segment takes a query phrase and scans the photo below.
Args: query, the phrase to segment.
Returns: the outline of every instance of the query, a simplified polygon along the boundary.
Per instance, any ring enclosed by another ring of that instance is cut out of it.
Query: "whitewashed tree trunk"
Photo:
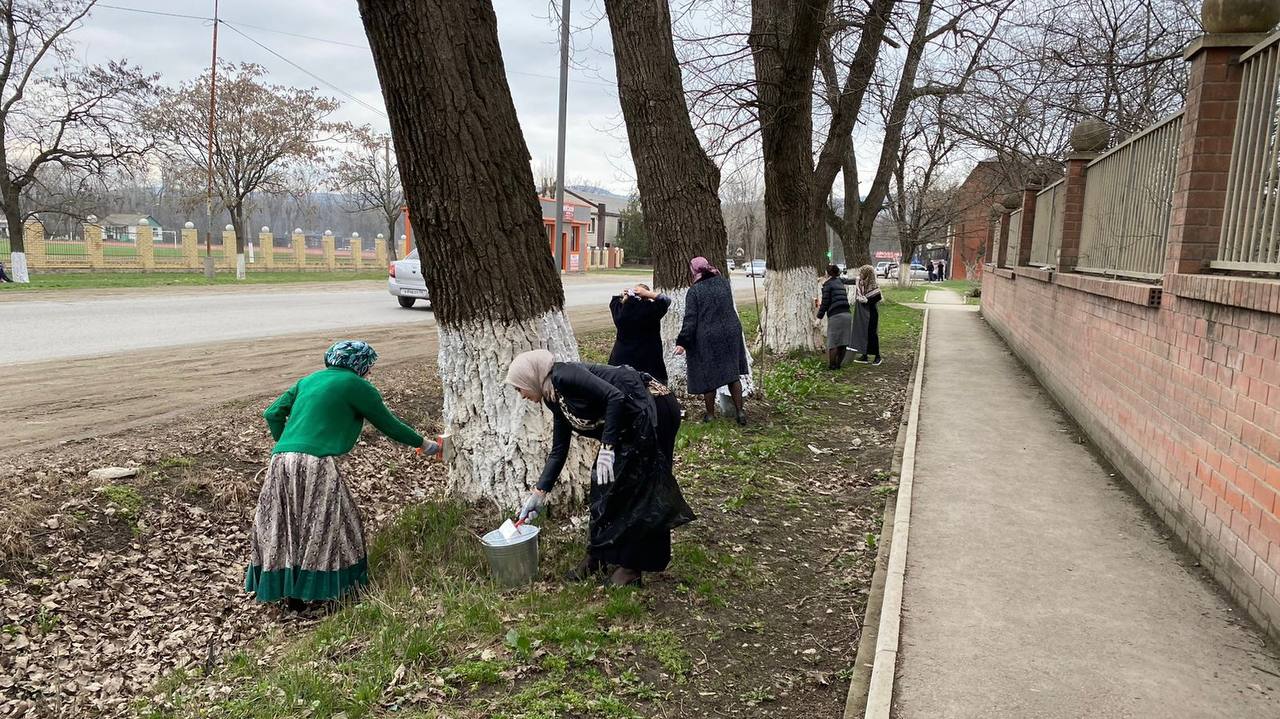
[[[810,351],[815,349],[814,329],[815,315],[812,302],[819,289],[816,275],[811,268],[794,268],[788,270],[770,271],[765,283],[765,296],[763,324],[764,347],[773,352],[786,352],[798,350]]]
[[[30,279],[28,266],[25,252],[12,252],[10,256],[10,267],[12,278],[15,283],[29,283]]]
[[[544,406],[523,400],[513,388],[504,383],[507,370],[515,356],[530,349],[547,348],[561,361],[577,361],[579,351],[568,318],[559,310],[535,319],[517,323],[471,322],[462,327],[440,328],[438,367],[444,395],[444,424],[451,435],[449,459],[450,494],[469,501],[491,498],[504,509],[517,508],[538,479],[550,449],[552,434],[551,414]],[[580,502],[586,495],[597,443],[586,439],[576,441],[551,499],[553,503]]]
[[[237,254],[236,271],[236,280],[242,280],[246,279],[246,258],[245,253],[241,252]]]

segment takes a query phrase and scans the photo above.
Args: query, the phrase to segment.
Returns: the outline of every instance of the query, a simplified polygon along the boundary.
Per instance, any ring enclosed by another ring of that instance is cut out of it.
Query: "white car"
[[[736,269],[736,261],[730,258],[726,260],[726,265],[727,269],[731,271]]]
[[[764,278],[766,271],[766,262],[763,260],[753,260],[746,265],[746,277],[757,277]]]
[[[881,261],[876,263],[874,270],[876,276],[888,278],[889,269],[894,263],[887,261]]]
[[[431,305],[430,296],[423,277],[417,249],[415,248],[404,258],[390,263],[388,271],[388,289],[391,295],[396,297],[401,307],[406,308],[412,308],[417,300],[422,300],[429,308]]]
[[[924,265],[916,263],[911,263],[909,273],[909,279],[916,280],[928,280],[928,270]],[[891,279],[898,279],[900,272],[900,265],[896,265],[890,268],[888,278]]]

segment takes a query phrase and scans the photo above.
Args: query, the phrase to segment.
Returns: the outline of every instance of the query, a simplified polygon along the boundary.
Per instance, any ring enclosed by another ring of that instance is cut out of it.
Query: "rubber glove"
[[[545,512],[546,504],[546,494],[537,490],[533,490],[522,507],[517,517],[517,521],[524,521],[529,520]]]
[[[423,442],[418,452],[431,458],[435,458],[441,454],[442,446],[434,440],[427,438]]]
[[[596,481],[599,484],[611,484],[614,480],[614,469],[615,453],[613,449],[607,446],[603,446],[599,452],[596,461],[595,469]]]

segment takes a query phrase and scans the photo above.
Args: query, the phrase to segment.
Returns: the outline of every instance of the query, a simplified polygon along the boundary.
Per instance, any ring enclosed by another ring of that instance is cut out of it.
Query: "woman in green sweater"
[[[353,449],[366,420],[392,439],[433,456],[440,454],[439,443],[424,438],[389,411],[377,389],[366,378],[378,355],[365,341],[342,341],[331,346],[325,356],[326,368],[302,378],[263,413],[276,442],[256,511],[251,541],[251,560],[244,586],[261,602],[284,600],[288,609],[301,609],[307,601],[333,600],[368,583],[366,551],[360,514],[337,468],[334,458]]]

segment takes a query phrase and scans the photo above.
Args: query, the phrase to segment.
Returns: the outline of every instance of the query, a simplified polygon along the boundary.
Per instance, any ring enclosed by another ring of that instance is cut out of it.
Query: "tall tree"
[[[375,212],[385,223],[389,258],[396,259],[396,226],[404,205],[404,193],[395,154],[391,147],[391,135],[377,135],[365,126],[354,133],[352,140],[354,148],[343,151],[332,168],[332,187],[344,195],[351,212]]]
[[[904,124],[903,137],[893,162],[891,187],[887,200],[888,213],[897,230],[901,256],[898,281],[903,287],[910,283],[910,263],[918,249],[928,244],[945,242],[948,230],[958,218],[971,208],[960,199],[957,185],[948,181],[945,168],[959,146],[959,138],[942,122],[943,102],[936,99],[931,102],[915,106]]]
[[[689,260],[700,255],[720,265],[727,249],[727,236],[720,200],[720,171],[702,147],[694,131],[686,104],[679,65],[674,48],[668,0],[606,0],[605,4],[612,36],[621,105],[643,208],[644,227],[655,263],[654,280],[656,288],[672,298],[672,306],[663,320],[664,353],[673,384],[682,385],[684,358],[672,352],[684,315],[684,299],[690,285]]]
[[[752,0],[752,20],[749,43],[753,53],[757,86],[756,91],[764,167],[766,234],[766,256],[770,277],[765,289],[765,312],[762,327],[765,346],[774,350],[812,349],[812,299],[825,254],[825,244],[815,241],[817,235],[812,228],[814,184],[812,96],[816,55],[822,38],[828,0]]]
[[[553,264],[529,160],[530,156],[517,119],[498,42],[496,18],[490,1],[457,3],[450,0],[359,0],[359,6],[381,83],[409,205],[415,240],[440,327],[438,368],[445,399],[445,420],[454,435],[449,489],[466,499],[491,498],[505,506],[514,506],[537,480],[550,434],[550,420],[542,408],[523,401],[503,381],[508,364],[521,351],[545,347],[561,359],[577,359],[577,343],[563,308],[564,296],[558,270]],[[579,498],[588,472],[583,452],[572,455],[564,484]],[[494,268],[521,267],[520,282],[497,282]]]
[[[842,165],[845,189],[843,218],[824,208],[820,209],[840,237],[847,261],[851,264],[864,264],[870,261],[869,247],[875,219],[886,207],[903,141],[908,115],[914,104],[928,98],[942,98],[964,93],[973,75],[984,67],[987,49],[1003,18],[1013,4],[1013,0],[953,0],[940,4],[934,0],[918,0],[908,31],[892,44],[904,47],[901,60],[886,84],[887,92],[863,111],[880,109],[883,132],[879,157],[865,198],[857,191],[860,184],[859,168],[852,154],[846,151],[832,160]]]
[[[139,107],[145,107],[152,93],[154,78],[127,64],[115,61],[101,66],[79,66],[67,37],[90,11],[95,2],[71,2],[59,0],[0,0],[0,131],[3,135],[0,157],[4,170],[0,175],[0,205],[8,223],[11,245],[10,267],[17,282],[29,281],[23,233],[24,221],[42,207],[29,205],[29,191],[40,182],[41,174],[56,167],[58,176],[94,177],[139,159],[148,148],[135,134],[133,119]]]
[[[293,165],[318,162],[326,153],[327,143],[348,128],[328,119],[340,106],[336,100],[320,95],[315,88],[303,89],[267,83],[265,69],[258,65],[219,63],[215,127],[213,142],[213,185],[215,195],[228,213],[236,235],[237,277],[244,279],[245,247],[250,228],[246,219],[254,193],[287,193]],[[188,193],[204,193],[206,172],[211,77],[207,72],[196,79],[164,91],[158,107],[145,115],[145,121],[176,175],[188,178]]]

